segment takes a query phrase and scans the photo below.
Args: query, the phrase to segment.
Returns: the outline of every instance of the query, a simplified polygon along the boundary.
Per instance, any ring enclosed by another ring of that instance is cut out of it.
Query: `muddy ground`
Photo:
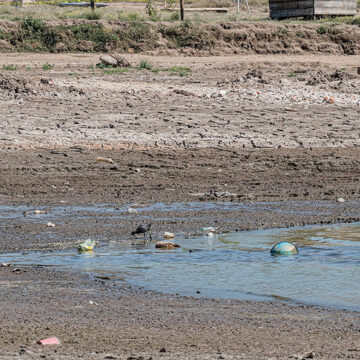
[[[130,241],[128,233],[143,217],[125,212],[129,204],[218,201],[241,202],[249,205],[247,209],[228,211],[164,212],[158,210],[146,214],[154,219],[155,236],[160,237],[163,230],[194,231],[205,225],[216,225],[224,231],[345,221],[360,221],[359,157],[360,78],[356,71],[360,61],[359,56],[235,57],[194,58],[127,56],[133,67],[122,73],[94,68],[99,55],[40,55],[9,54],[0,56],[0,66],[12,64],[15,69],[0,71],[0,115],[1,137],[0,201],[2,205],[22,205],[27,213],[39,207],[49,212],[43,216],[23,215],[19,207],[17,220],[2,219],[0,252],[72,247],[77,239],[92,236],[100,240],[103,247],[108,240]],[[360,318],[358,313],[270,302],[227,301],[164,295],[131,288],[125,283],[43,268],[18,266],[1,267],[1,315],[0,358],[65,358],[124,359],[131,358],[262,359],[312,356],[319,359],[360,358]],[[89,209],[88,218],[80,221],[72,214],[61,224],[50,230],[45,225],[49,219],[56,223],[55,209],[59,206],[105,204],[114,210],[114,218],[108,218],[106,224]],[[35,341],[49,335],[59,336],[63,345],[55,348],[40,348]],[[146,58],[154,70],[137,69],[138,63]],[[113,163],[97,162],[99,156],[113,159]],[[43,70],[43,64],[54,65],[50,70]]]

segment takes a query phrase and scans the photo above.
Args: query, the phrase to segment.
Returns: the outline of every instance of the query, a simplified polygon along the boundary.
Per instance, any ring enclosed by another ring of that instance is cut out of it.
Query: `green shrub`
[[[153,66],[146,60],[141,60],[141,61],[138,68],[141,69],[151,70]]]
[[[99,12],[97,12],[90,10],[86,10],[88,11],[85,11],[76,16],[77,18],[91,20],[97,20],[101,19],[101,16]]]
[[[176,12],[172,12],[168,20],[171,21],[171,22],[180,20],[180,15],[178,11],[174,11]]]
[[[58,30],[46,26],[41,19],[29,17],[23,19],[21,23],[21,30],[17,38],[14,38],[15,42],[19,42],[28,41],[36,46],[35,50],[43,50],[45,49],[52,50],[56,43],[59,41],[60,37]]]
[[[75,39],[79,40],[83,40],[90,41],[94,43],[94,51],[106,51],[108,45],[113,45],[119,40],[117,36],[108,31],[100,24],[79,24],[81,25],[76,25],[65,28],[73,33]]]
[[[112,69],[105,69],[104,72],[106,74],[112,75],[115,74],[121,74],[129,71],[129,68],[114,68]]]
[[[45,63],[42,67],[42,68],[44,71],[51,70],[53,67],[54,66],[48,63]]]
[[[11,71],[15,71],[17,70],[16,66],[15,66],[11,64],[7,65],[3,65],[2,67],[2,70]]]
[[[316,31],[317,31],[318,34],[323,35],[321,34],[326,34],[328,32],[328,28],[325,26],[322,25],[318,27]]]

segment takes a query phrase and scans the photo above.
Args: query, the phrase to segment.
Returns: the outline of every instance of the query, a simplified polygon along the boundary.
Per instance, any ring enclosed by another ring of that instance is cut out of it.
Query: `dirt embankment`
[[[44,21],[37,19],[30,18],[17,22],[1,20],[0,25],[0,52],[23,51],[62,52],[75,51],[84,52],[101,51],[146,52],[152,54],[174,55],[178,53],[190,55],[255,54],[298,54],[311,53],[344,54],[349,55],[360,54],[360,28],[355,25],[284,24],[275,23],[247,22],[206,24],[187,22],[183,23],[155,22],[124,22],[118,21],[74,19],[70,20],[54,20]]]

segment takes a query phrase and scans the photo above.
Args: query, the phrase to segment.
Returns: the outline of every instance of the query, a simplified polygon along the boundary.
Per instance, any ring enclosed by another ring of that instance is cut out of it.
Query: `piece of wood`
[[[184,21],[184,0],[180,0],[180,17],[181,21]]]
[[[352,10],[355,9],[356,11],[356,2],[354,1],[326,1],[320,0],[322,1],[315,0],[314,3],[315,9],[318,8],[322,8],[341,9],[348,9]]]
[[[278,10],[297,9],[312,8],[313,6],[313,0],[309,0],[307,1],[296,1],[277,3],[271,3],[269,4],[270,10]]]
[[[311,8],[303,9],[296,9],[280,10],[270,11],[270,17],[274,19],[279,19],[293,17],[307,16],[311,16],[314,15],[314,11],[312,7]]]
[[[184,9],[184,12],[211,12],[224,13],[228,13],[228,9],[226,8],[188,8]],[[161,11],[175,11],[179,12],[180,10],[180,8],[168,9],[170,8],[162,8]]]
[[[314,15],[324,15],[351,16],[356,15],[356,8],[355,10],[347,9],[339,9],[321,8],[315,8],[314,11]]]

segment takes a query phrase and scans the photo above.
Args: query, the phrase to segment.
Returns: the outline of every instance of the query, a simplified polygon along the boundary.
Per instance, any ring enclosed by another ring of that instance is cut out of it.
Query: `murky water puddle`
[[[248,231],[210,237],[202,236],[187,238],[181,235],[176,236],[175,241],[182,247],[175,250],[163,250],[155,249],[155,243],[143,244],[141,240],[131,245],[120,244],[114,241],[103,247],[96,248],[93,252],[78,254],[76,249],[63,251],[0,254],[0,262],[10,262],[18,264],[35,264],[50,265],[96,275],[105,275],[116,278],[124,277],[129,284],[167,293],[177,293],[185,295],[254,300],[280,300],[299,303],[350,309],[360,311],[360,223],[325,226],[312,226],[297,228]],[[269,252],[271,246],[280,241],[292,241],[299,247],[299,255],[272,257]]]

